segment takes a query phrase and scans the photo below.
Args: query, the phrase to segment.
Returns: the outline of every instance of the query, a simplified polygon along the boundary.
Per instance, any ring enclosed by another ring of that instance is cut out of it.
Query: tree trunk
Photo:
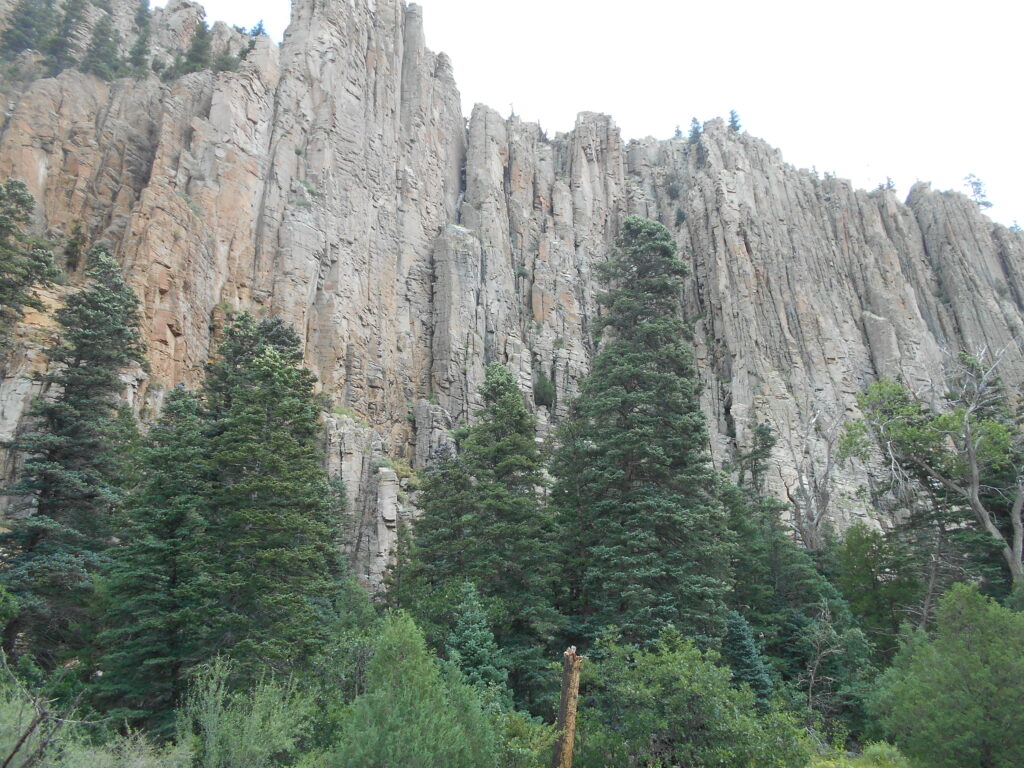
[[[557,735],[551,764],[552,768],[572,768],[575,737],[580,671],[583,657],[576,654],[575,646],[571,646],[564,653],[563,671],[561,687],[561,697],[557,723]]]

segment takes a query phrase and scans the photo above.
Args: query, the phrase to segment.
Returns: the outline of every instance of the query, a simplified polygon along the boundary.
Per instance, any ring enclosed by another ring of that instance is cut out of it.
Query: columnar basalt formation
[[[572,131],[549,138],[537,126],[478,105],[465,121],[449,60],[425,48],[420,8],[393,0],[295,0],[291,25],[280,47],[260,37],[236,71],[194,73],[165,82],[154,75],[108,83],[72,70],[29,82],[11,95],[0,133],[0,178],[23,178],[39,202],[36,229],[59,244],[80,221],[92,242],[109,242],[143,301],[151,372],[134,376],[141,396],[158,408],[162,393],[179,382],[196,385],[227,316],[236,309],[279,315],[305,340],[305,356],[335,408],[351,409],[362,419],[326,418],[329,467],[347,481],[357,530],[350,545],[367,578],[377,582],[407,503],[396,475],[379,461],[389,454],[423,466],[450,449],[450,426],[473,416],[485,364],[497,360],[510,366],[532,404],[535,382],[551,379],[555,399],[537,408],[544,428],[563,417],[594,352],[595,264],[608,255],[624,216],[636,213],[660,220],[672,229],[693,275],[684,303],[692,319],[715,458],[722,465],[749,443],[753,426],[768,421],[779,435],[772,486],[780,496],[817,483],[827,491],[828,517],[841,525],[866,512],[866,467],[828,460],[840,423],[856,414],[855,396],[875,377],[900,377],[926,398],[941,392],[946,354],[985,349],[1003,354],[1003,382],[1015,392],[1024,380],[1024,237],[989,221],[968,198],[917,185],[903,204],[889,191],[864,192],[844,181],[791,167],[767,144],[712,120],[696,143],[687,139],[624,141],[609,116],[583,112]],[[39,364],[30,315],[2,385],[2,438],[12,434],[33,391],[24,376]],[[153,16],[154,56],[168,62],[186,47],[203,12],[187,0],[175,0]],[[134,0],[112,0],[126,51],[133,39]],[[248,39],[223,24],[214,26],[215,49],[242,50]],[[12,3],[0,0],[0,20]]]

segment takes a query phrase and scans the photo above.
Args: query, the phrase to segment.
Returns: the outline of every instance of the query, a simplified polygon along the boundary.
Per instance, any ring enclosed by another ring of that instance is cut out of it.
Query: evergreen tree
[[[692,118],[688,139],[691,144],[699,144],[702,132],[702,126],[696,117]]]
[[[62,9],[62,15],[60,23],[51,36],[47,38],[43,44],[47,54],[50,74],[55,75],[73,65],[74,59],[71,54],[70,44],[74,31],[82,22],[86,4],[85,0],[65,0]]]
[[[38,50],[53,30],[55,13],[52,0],[19,0],[10,13],[11,24],[0,37],[0,50],[6,57],[13,57],[26,50]]]
[[[337,750],[330,764],[350,768],[377,768],[381,766],[402,766],[406,768],[487,768],[495,765],[495,737],[474,690],[461,681],[453,669],[444,675],[426,647],[422,634],[410,618],[398,613],[385,619],[367,675],[367,691],[354,702],[346,719]]]
[[[41,309],[43,305],[33,291],[34,286],[50,284],[59,274],[52,264],[52,254],[39,243],[35,242],[23,234],[23,229],[29,222],[35,202],[23,182],[11,178],[0,184],[0,351],[6,346],[14,325],[22,316],[24,306]]]
[[[733,680],[736,684],[748,684],[755,694],[760,706],[764,707],[770,698],[774,687],[767,668],[755,642],[750,626],[737,611],[729,611],[726,617],[726,633],[722,647],[723,659],[733,671]]]
[[[81,64],[82,71],[93,74],[108,81],[120,76],[123,64],[119,54],[119,34],[114,27],[110,14],[105,14],[95,25],[90,42]]]
[[[728,125],[730,130],[735,133],[739,133],[742,129],[738,114],[735,110],[730,110]]]
[[[637,217],[627,218],[615,253],[599,272],[610,288],[599,300],[606,311],[597,324],[608,336],[594,360],[592,373],[583,383],[553,468],[566,567],[565,610],[575,616],[578,636],[593,638],[605,627],[615,624],[630,642],[649,645],[669,623],[707,643],[722,635],[731,545],[720,495],[722,483],[710,465],[706,424],[699,405],[699,381],[679,303],[684,266],[676,257],[676,247],[669,232],[659,224]]]
[[[488,607],[497,642],[509,654],[513,687],[521,697],[528,696],[543,663],[540,658],[561,621],[552,606],[555,560],[550,517],[537,496],[544,483],[541,458],[535,440],[535,422],[511,373],[499,363],[488,366],[480,394],[485,402],[476,425],[457,433],[459,455],[428,472],[420,493],[421,516],[415,521],[412,563],[406,568],[404,592],[396,597],[432,623],[445,625],[464,581],[472,582]]]
[[[1024,699],[1024,613],[1012,612],[980,594],[975,587],[959,583],[940,600],[935,637],[930,638],[918,630],[903,641],[891,667],[878,679],[871,704],[881,731],[894,740],[917,764],[945,768],[976,766],[980,768],[1008,768],[1024,764],[1024,731],[1021,727],[1021,703]]]
[[[120,474],[116,445],[120,425],[115,416],[115,402],[123,386],[118,374],[132,363],[143,363],[143,346],[138,333],[139,318],[138,299],[122,278],[119,266],[103,250],[95,249],[90,253],[89,285],[71,296],[56,315],[61,337],[48,351],[50,369],[43,379],[53,395],[41,397],[30,410],[34,426],[13,448],[28,455],[17,483],[6,493],[27,498],[23,511],[12,520],[2,542],[4,553],[2,581],[18,598],[21,613],[5,630],[5,647],[9,651],[23,634],[26,648],[46,666],[53,666],[61,649],[74,652],[83,648],[86,640],[76,635],[76,626],[83,622],[93,588],[93,577],[100,566],[111,536],[110,513],[120,496],[115,480]]]
[[[483,689],[490,687],[502,689],[507,685],[508,672],[501,649],[497,645],[485,611],[475,587],[469,582],[465,582],[462,591],[462,598],[455,611],[456,620],[446,642],[447,657],[458,666],[469,683]]]
[[[197,25],[188,50],[181,66],[179,74],[186,74],[200,71],[210,68],[212,59],[212,36],[209,28],[204,21],[200,21]]]
[[[911,573],[908,553],[900,546],[899,538],[886,536],[859,522],[846,532],[842,546],[838,550],[839,571],[838,584],[852,610],[881,652],[887,656],[895,651],[900,627],[906,618],[906,607],[916,600],[921,590],[921,585]]]
[[[97,642],[103,651],[99,666],[103,673],[93,688],[97,702],[119,722],[145,723],[157,734],[166,735],[173,723],[170,713],[182,697],[185,673],[200,660],[191,638],[193,628],[204,620],[191,603],[190,592],[197,576],[193,543],[202,536],[210,490],[207,474],[207,450],[198,397],[184,389],[176,389],[168,395],[161,418],[148,435],[142,458],[144,481],[128,503],[127,518],[119,537],[125,544],[113,553],[106,570],[102,605],[105,630]]]
[[[131,48],[128,55],[128,63],[135,77],[143,77],[149,70],[150,41],[152,36],[151,21],[151,13],[149,7],[149,0],[140,0],[139,6],[136,13],[135,22],[138,31],[136,39]]]
[[[295,334],[278,322],[255,323],[244,317],[229,334],[222,348],[222,359],[211,367],[207,389],[210,481],[209,514],[204,532],[197,542],[195,598],[205,619],[197,631],[198,655],[209,659],[220,652],[231,658],[240,681],[257,677],[264,668],[284,672],[306,663],[323,645],[336,615],[334,604],[344,574],[338,541],[338,526],[331,491],[317,448],[319,430],[312,374],[298,363],[301,356]],[[283,352],[276,349],[274,335],[290,338],[291,348]]]

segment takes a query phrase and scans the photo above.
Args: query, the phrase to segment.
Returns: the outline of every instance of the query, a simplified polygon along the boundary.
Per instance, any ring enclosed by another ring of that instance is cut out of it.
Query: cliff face
[[[307,361],[336,405],[353,409],[362,419],[328,418],[328,465],[347,480],[357,523],[352,545],[366,577],[378,580],[406,502],[399,475],[378,460],[387,453],[423,465],[446,446],[451,423],[471,417],[486,362],[508,363],[529,395],[540,376],[554,382],[555,402],[539,412],[543,429],[563,415],[593,353],[594,263],[606,257],[624,216],[638,212],[672,228],[694,275],[685,303],[693,318],[716,460],[721,464],[749,442],[752,427],[767,420],[780,434],[774,487],[842,524],[865,511],[866,468],[827,460],[840,423],[856,413],[855,395],[876,376],[902,377],[927,397],[941,391],[945,351],[1003,350],[1005,383],[1017,392],[1024,377],[1024,237],[988,221],[967,198],[917,185],[904,205],[887,191],[867,193],[786,165],[777,151],[714,120],[696,145],[684,139],[624,143],[610,117],[581,113],[574,131],[548,139],[538,127],[478,106],[466,123],[448,59],[425,49],[420,8],[391,0],[299,0],[281,47],[261,37],[237,71],[105,83],[73,71],[32,82],[13,95],[0,132],[0,177],[23,178],[39,202],[37,229],[59,243],[80,220],[92,240],[110,242],[144,305],[152,371],[134,381],[140,399],[158,407],[162,393],[179,382],[197,383],[228,311],[242,308],[281,315],[305,338]],[[28,329],[1,389],[3,438],[14,429],[32,391],[23,375],[39,362]],[[154,16],[155,52],[169,60],[186,45],[202,10],[179,0]],[[131,42],[131,0],[114,0],[115,18],[126,18],[125,45]],[[242,46],[241,35],[218,24],[214,46]]]

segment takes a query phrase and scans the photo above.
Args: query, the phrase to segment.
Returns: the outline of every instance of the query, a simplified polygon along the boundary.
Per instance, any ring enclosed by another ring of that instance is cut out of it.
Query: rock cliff
[[[904,204],[890,191],[862,192],[844,181],[791,167],[767,144],[712,120],[696,143],[687,139],[624,141],[609,116],[582,112],[573,131],[549,138],[536,126],[478,105],[465,120],[449,59],[425,48],[420,7],[392,0],[296,0],[282,45],[260,37],[236,70],[105,82],[73,70],[9,87],[0,136],[0,177],[23,178],[39,202],[36,229],[59,244],[80,221],[92,242],[109,242],[143,301],[152,372],[132,377],[139,403],[158,408],[163,393],[180,382],[196,384],[227,314],[238,309],[281,315],[304,337],[306,358],[338,412],[326,419],[328,465],[348,483],[354,517],[353,550],[364,577],[377,582],[409,501],[388,455],[422,466],[447,447],[450,425],[472,417],[485,363],[499,360],[515,371],[531,403],[535,382],[551,379],[555,398],[538,409],[543,432],[564,414],[593,353],[594,264],[607,256],[624,216],[637,212],[672,228],[693,276],[685,301],[695,332],[715,457],[720,465],[747,445],[754,425],[769,421],[780,435],[773,487],[842,525],[867,512],[868,468],[836,461],[832,448],[841,423],[856,413],[855,395],[876,376],[901,377],[928,398],[941,391],[946,354],[987,348],[1004,354],[1003,382],[1017,393],[1024,377],[1024,237],[992,223],[965,197],[916,185]],[[0,388],[0,439],[12,434],[33,391],[25,375],[38,365],[37,317],[29,315]],[[175,0],[153,16],[154,57],[169,61],[186,47],[203,10],[187,0]],[[126,50],[133,38],[134,0],[111,0]],[[214,27],[215,49],[242,50],[246,38],[222,24]],[[14,3],[0,0],[0,20]]]

